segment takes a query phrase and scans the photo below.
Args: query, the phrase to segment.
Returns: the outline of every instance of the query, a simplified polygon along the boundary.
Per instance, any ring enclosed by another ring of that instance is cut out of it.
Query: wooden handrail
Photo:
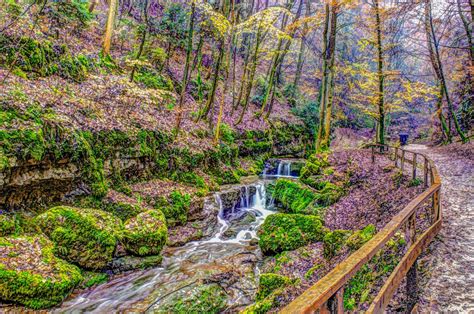
[[[375,161],[376,148],[380,148],[381,153],[389,152],[391,148],[394,152],[395,165],[403,170],[405,162],[411,165],[413,178],[417,175],[416,169],[417,165],[423,168],[426,187],[427,185],[426,179],[430,177],[430,186],[415,198],[375,235],[372,239],[338,265],[331,271],[284,308],[280,313],[312,313],[319,309],[322,313],[328,311],[328,302],[335,299],[336,306],[331,307],[333,312],[342,313],[343,311],[341,295],[344,287],[360,268],[372,258],[395,234],[407,224],[413,238],[409,240],[407,251],[384,284],[367,312],[374,313],[382,312],[392,297],[402,278],[410,271],[416,271],[416,259],[441,229],[441,214],[439,198],[441,183],[437,170],[432,160],[423,154],[399,148],[383,145],[373,144],[372,148],[372,161]],[[417,209],[426,202],[429,198],[433,198],[432,207],[432,224],[420,237],[416,238],[415,218]],[[412,154],[413,160],[406,160],[406,153]],[[417,159],[417,155],[423,157],[424,163]],[[401,155],[397,153],[401,150]]]

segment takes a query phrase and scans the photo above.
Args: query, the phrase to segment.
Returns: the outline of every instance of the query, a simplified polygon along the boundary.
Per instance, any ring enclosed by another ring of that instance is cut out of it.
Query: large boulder
[[[60,303],[73,289],[78,284],[83,280],[79,268],[64,261],[54,256],[54,244],[46,238],[42,236],[36,236],[34,237],[6,237],[0,238],[0,299],[6,301],[18,303],[33,309],[39,309],[51,307]]]
[[[125,246],[126,250],[135,255],[141,256],[154,255],[159,254],[166,243],[168,237],[166,221],[165,217],[161,211],[152,209],[139,214],[135,217],[128,220],[125,225],[122,242]]]
[[[258,233],[259,237],[259,246],[264,254],[269,254],[278,253],[284,251],[294,250],[311,242],[322,241],[326,231],[322,224],[321,220],[318,216],[297,214],[288,214],[278,213],[267,216]]]
[[[112,260],[117,243],[121,235],[123,227],[120,219],[115,217],[111,214],[101,210],[84,208],[76,208],[64,206],[59,206],[50,209],[36,218],[37,221],[43,232],[54,242],[55,246],[54,250],[56,255],[87,269],[97,270],[102,269]]]

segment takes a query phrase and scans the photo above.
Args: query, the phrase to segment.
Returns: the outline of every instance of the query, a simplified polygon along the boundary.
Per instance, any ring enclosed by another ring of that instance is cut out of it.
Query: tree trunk
[[[319,97],[319,124],[316,142],[316,151],[320,151],[321,147],[321,141],[323,137],[324,121],[326,114],[326,99],[328,75],[328,64],[327,60],[328,48],[328,38],[330,15],[330,8],[329,4],[325,4],[325,19],[323,33],[323,39],[322,60],[322,73],[321,84],[318,99]]]
[[[186,92],[189,72],[190,62],[192,50],[194,26],[195,10],[195,2],[193,1],[191,5],[191,13],[188,32],[188,40],[187,45],[186,58],[184,70],[180,96],[179,101],[177,108],[177,112],[175,134],[175,139],[179,134],[182,118],[182,108]]]
[[[467,139],[460,127],[459,123],[454,111],[454,107],[451,100],[447,86],[444,74],[443,66],[440,58],[439,49],[439,44],[437,40],[432,19],[431,10],[431,0],[426,0],[426,5],[428,8],[429,25],[431,33],[431,37],[433,42],[435,62],[437,63],[439,77],[438,78],[444,93],[448,106],[449,119],[448,124],[449,130],[451,130],[450,123],[452,121],[454,122],[455,128],[458,134],[461,138],[462,142],[466,142]]]
[[[228,48],[228,51],[226,59],[225,72],[224,83],[224,87],[220,102],[219,111],[214,140],[214,145],[217,145],[219,143],[220,131],[221,124],[224,108],[225,101],[225,97],[227,93],[229,85],[229,75],[230,61],[232,57],[233,46],[234,36],[235,18],[235,14],[234,10],[235,10],[234,0],[231,0],[230,6],[230,10],[231,28],[229,39],[227,44]],[[226,48],[224,46],[223,50]]]
[[[449,142],[452,142],[452,137],[451,132],[447,125],[443,112],[443,106],[444,90],[441,86],[439,79],[440,76],[439,71],[440,71],[438,65],[436,61],[433,47],[432,42],[433,42],[430,24],[431,17],[429,4],[425,2],[425,19],[424,23],[428,50],[430,59],[433,69],[435,73],[437,84],[440,90],[440,93],[436,105],[436,115],[440,122],[441,131],[443,135],[443,138]]]
[[[114,28],[115,17],[117,9],[118,4],[118,0],[110,0],[110,4],[109,8],[107,21],[106,26],[106,30],[104,38],[103,49],[103,54],[105,55],[110,55],[111,40]]]
[[[330,138],[330,132],[333,100],[334,88],[335,64],[335,48],[336,42],[337,20],[337,11],[338,9],[337,4],[334,3],[331,8],[331,28],[329,40],[329,45],[328,49],[330,54],[328,67],[329,75],[327,84],[325,117],[323,135],[321,143],[321,148],[325,149],[329,148]]]
[[[378,88],[378,98],[377,102],[378,108],[378,118],[377,143],[381,144],[385,144],[385,117],[384,94],[384,80],[385,76],[384,71],[384,62],[382,40],[382,29],[380,13],[379,0],[374,0],[374,3],[376,22],[375,28],[376,26],[377,48],[377,66]]]
[[[136,60],[139,60],[143,51],[144,46],[148,29],[148,0],[145,0],[143,12],[144,20],[144,28],[140,44],[139,49],[136,56]],[[134,74],[136,70],[136,65],[134,65],[131,72],[130,78],[130,82],[133,82],[134,76]]]
[[[257,65],[258,61],[258,57],[261,38],[262,34],[261,26],[259,26],[256,37],[256,41],[253,55],[252,62],[250,70],[248,84],[246,88],[245,96],[242,110],[238,120],[235,124],[236,125],[240,124],[242,122],[243,118],[248,106],[250,94],[253,86],[253,83]]]

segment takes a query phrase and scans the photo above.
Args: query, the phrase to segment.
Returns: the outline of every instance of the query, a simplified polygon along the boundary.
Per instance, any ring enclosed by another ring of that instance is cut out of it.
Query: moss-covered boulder
[[[126,250],[135,255],[141,256],[154,255],[159,254],[166,243],[168,235],[165,218],[162,212],[158,210],[150,210],[139,214],[126,222],[125,225],[122,242],[125,246]]]
[[[376,233],[376,228],[373,224],[369,224],[364,228],[360,230],[357,231],[348,238],[346,242],[347,246],[352,250],[356,250],[363,246],[363,245],[371,239]]]
[[[44,233],[54,242],[55,246],[54,250],[56,255],[87,269],[102,269],[112,260],[116,245],[121,235],[123,226],[120,220],[111,214],[101,210],[93,209],[66,207],[68,206],[59,206],[50,209],[36,218],[36,220]]]
[[[273,196],[275,199],[275,201],[283,206],[285,211],[291,213],[300,214],[316,214],[317,211],[312,205],[317,196],[314,192],[297,182],[291,180],[285,179],[278,179],[273,191]]]
[[[283,294],[286,287],[294,283],[295,282],[288,277],[272,273],[265,273],[260,275],[259,282],[259,286],[256,298],[256,302],[242,311],[241,313],[249,314],[266,313],[271,310],[279,306],[279,297]]]
[[[293,250],[308,243],[322,240],[326,231],[319,217],[311,215],[277,213],[268,216],[259,231],[259,246],[265,254],[270,254],[277,253],[288,250]]]
[[[73,289],[78,284],[83,280],[79,268],[64,261],[54,256],[54,244],[46,238],[41,236],[34,237],[6,237],[0,238],[0,299],[5,301],[14,302],[28,307],[34,309],[39,309],[51,307],[60,303]]]

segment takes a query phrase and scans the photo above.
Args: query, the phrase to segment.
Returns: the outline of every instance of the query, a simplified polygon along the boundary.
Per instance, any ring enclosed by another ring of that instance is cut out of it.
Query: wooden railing
[[[407,248],[402,258],[376,295],[366,312],[373,313],[382,313],[389,303],[404,277],[406,277],[407,312],[411,312],[417,302],[418,294],[416,275],[417,259],[437,234],[441,227],[440,189],[441,185],[440,178],[433,162],[425,155],[400,148],[383,145],[371,145],[372,157],[374,163],[377,155],[386,155],[393,160],[395,166],[405,172],[408,170],[413,179],[422,179],[426,189],[414,199],[403,209],[381,230],[369,241],[337,266],[282,310],[281,313],[312,313],[316,312],[325,313],[344,313],[343,303],[344,287],[362,266],[373,258],[397,232],[401,230],[405,231]],[[417,235],[416,220],[416,211],[429,200],[431,198],[431,218],[429,227]]]

